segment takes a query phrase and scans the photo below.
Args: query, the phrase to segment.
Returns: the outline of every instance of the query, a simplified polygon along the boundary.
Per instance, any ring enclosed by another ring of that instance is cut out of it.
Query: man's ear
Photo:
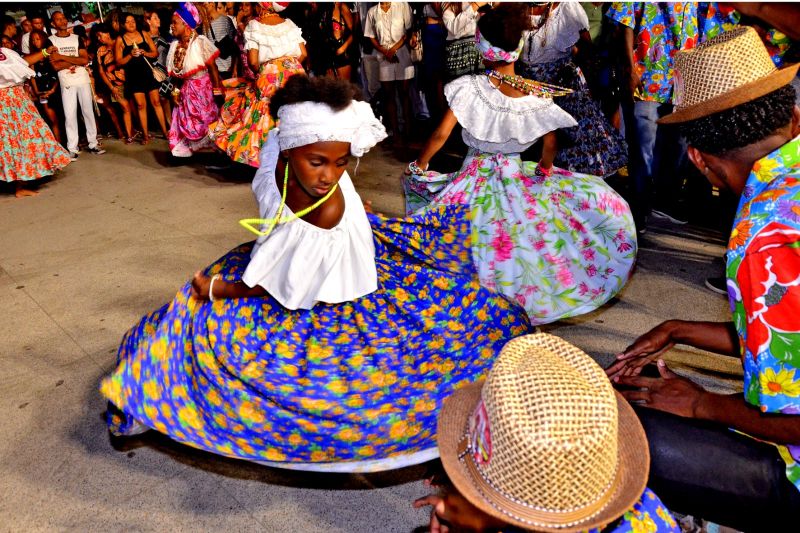
[[[687,148],[687,155],[694,166],[704,175],[708,174],[709,169],[707,164],[702,153],[697,149],[690,145]]]
[[[793,109],[791,127],[792,125],[792,131],[791,135],[793,139],[799,135],[800,135],[800,108],[796,104]]]

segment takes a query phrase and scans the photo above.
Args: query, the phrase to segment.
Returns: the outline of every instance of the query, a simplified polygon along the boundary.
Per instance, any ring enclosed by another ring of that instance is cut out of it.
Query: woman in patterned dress
[[[186,283],[171,303],[144,317],[122,340],[116,370],[102,383],[102,391],[111,402],[108,421],[113,432],[126,435],[150,427],[187,444],[216,453],[294,469],[337,471],[383,470],[417,463],[436,457],[435,431],[437,410],[448,393],[483,376],[504,342],[531,329],[524,310],[478,283],[467,246],[469,231],[468,209],[452,205],[407,219],[387,219],[367,213],[345,169],[350,155],[359,157],[387,134],[366,103],[351,100],[361,90],[342,80],[296,76],[272,97],[273,117],[282,125],[270,133],[253,186],[266,232],[255,242],[237,247]]]
[[[555,102],[578,121],[578,125],[560,131],[559,148],[555,161],[556,165],[567,170],[609,177],[627,164],[627,145],[620,131],[613,127],[603,113],[599,103],[592,99],[588,86],[581,69],[573,63],[573,47],[581,40],[590,44],[588,17],[581,4],[574,2],[558,2],[532,7],[534,29],[525,33],[525,46],[516,67],[522,77],[573,89],[572,93],[556,98]]]
[[[170,46],[166,59],[166,67],[169,75],[182,80],[173,111],[172,120],[168,137],[171,152],[174,157],[190,157],[193,152],[213,146],[208,137],[208,126],[218,117],[218,108],[214,100],[214,92],[221,94],[220,78],[215,62],[220,52],[213,43],[203,35],[198,35],[194,30],[200,22],[199,12],[191,3],[187,2],[180,6],[172,16],[171,33],[176,39]]]
[[[635,231],[628,204],[598,177],[552,168],[554,130],[576,125],[575,120],[546,97],[536,96],[532,91],[545,94],[544,89],[514,75],[514,65],[523,45],[522,34],[528,23],[523,8],[518,5],[503,4],[480,17],[476,39],[491,75],[462,76],[444,88],[450,108],[418,159],[410,164],[404,182],[408,213],[422,212],[448,205],[467,205],[472,211],[472,253],[483,285],[497,290],[524,306],[534,324],[542,324],[593,311],[620,291],[628,279],[634,263],[636,251]],[[457,122],[463,126],[463,137],[470,150],[459,172],[445,174],[424,170],[435,153],[442,147]],[[543,156],[539,163],[522,161],[520,154],[544,136]]]
[[[254,86],[239,90],[232,90],[220,110],[220,119],[210,125],[209,135],[219,148],[227,153],[230,159],[259,168],[259,153],[270,131],[275,125],[269,110],[270,97],[293,75],[305,73],[302,63],[307,54],[301,31],[291,20],[282,18],[278,13],[285,9],[287,3],[263,2],[261,14],[249,22],[244,33],[250,68],[258,73]],[[227,87],[236,88],[233,84],[239,83],[234,79],[223,83]]]
[[[25,81],[35,76],[35,72],[29,66],[45,59],[50,52],[44,49],[23,58],[10,48],[1,47],[0,55],[0,181],[15,183],[15,194],[17,198],[39,194],[26,187],[27,182],[51,175],[70,163],[69,153],[57,142],[48,126],[40,116],[25,88]]]

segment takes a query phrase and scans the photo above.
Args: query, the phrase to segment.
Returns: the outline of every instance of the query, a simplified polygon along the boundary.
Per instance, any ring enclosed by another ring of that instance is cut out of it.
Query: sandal
[[[132,144],[134,141],[133,137],[127,137],[125,138],[124,139],[124,143],[128,145]]]
[[[140,142],[141,145],[145,145],[149,144],[149,143],[151,139],[148,137],[144,137]]]

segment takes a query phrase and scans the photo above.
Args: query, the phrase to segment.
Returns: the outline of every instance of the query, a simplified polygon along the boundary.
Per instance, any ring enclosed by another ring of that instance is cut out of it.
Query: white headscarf
[[[359,101],[353,101],[344,109],[336,111],[325,103],[307,101],[283,106],[278,110],[278,140],[281,151],[324,141],[337,141],[350,143],[350,153],[356,157],[360,157],[388,136],[382,123],[375,117],[369,104]]]

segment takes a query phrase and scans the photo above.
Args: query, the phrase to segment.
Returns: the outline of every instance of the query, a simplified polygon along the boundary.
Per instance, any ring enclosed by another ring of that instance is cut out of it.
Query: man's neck
[[[69,32],[66,30],[57,30],[56,35],[58,37],[66,37],[70,36]]]

